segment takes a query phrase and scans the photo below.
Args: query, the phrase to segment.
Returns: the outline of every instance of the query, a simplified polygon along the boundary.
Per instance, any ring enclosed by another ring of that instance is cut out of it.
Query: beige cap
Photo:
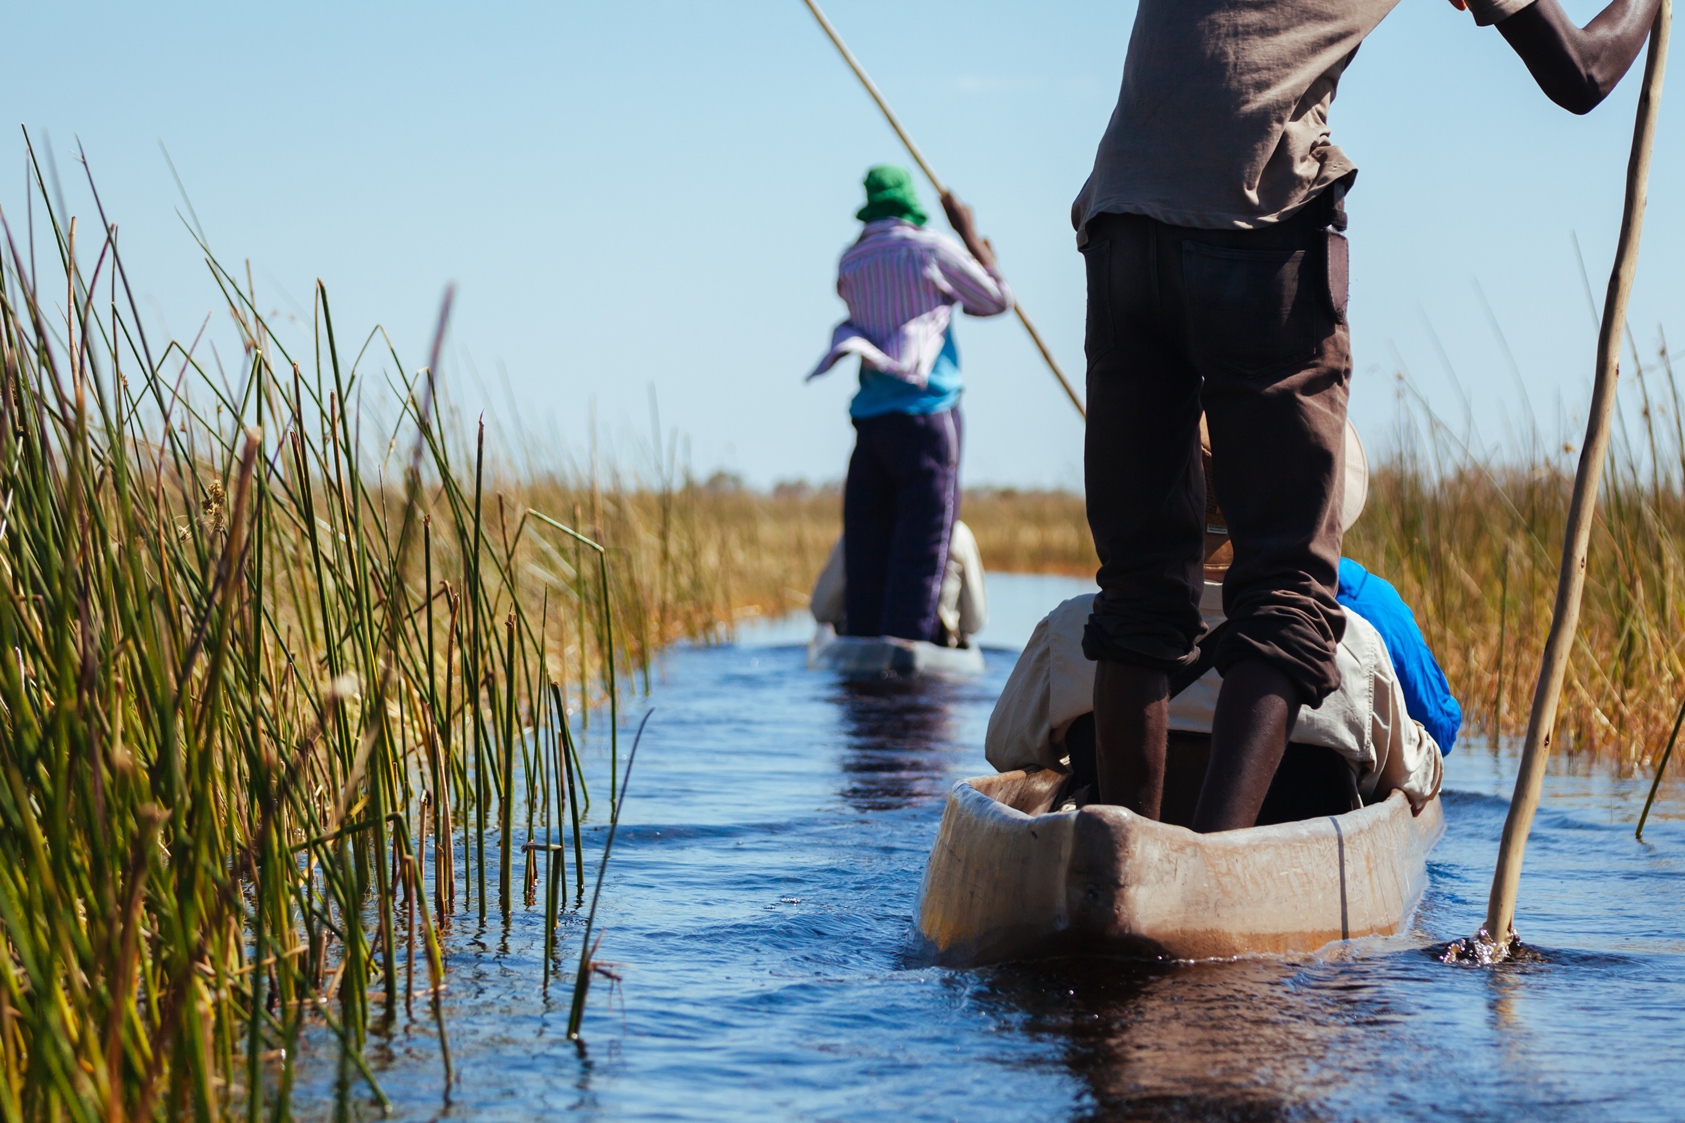
[[[1345,475],[1341,511],[1342,530],[1349,529],[1363,512],[1366,504],[1368,484],[1368,467],[1366,453],[1354,425],[1348,418],[1345,424]]]
[[[1357,521],[1368,501],[1368,453],[1363,451],[1363,441],[1358,436],[1358,428],[1346,417],[1346,468],[1345,493],[1340,498],[1340,530],[1344,531]],[[1217,496],[1209,489],[1205,491],[1205,526],[1216,534],[1223,530],[1223,513],[1217,509]],[[1200,456],[1208,475],[1212,469],[1212,436],[1205,429],[1205,415],[1200,414]]]
[[[1349,529],[1360,516],[1366,505],[1369,472],[1366,453],[1355,427],[1348,418],[1345,423],[1343,491],[1341,501],[1341,531]],[[1227,530],[1213,492],[1207,488],[1206,535],[1207,568],[1214,571],[1225,568],[1232,553],[1226,542]],[[1210,473],[1210,441],[1203,413],[1200,420],[1200,436],[1205,472]]]

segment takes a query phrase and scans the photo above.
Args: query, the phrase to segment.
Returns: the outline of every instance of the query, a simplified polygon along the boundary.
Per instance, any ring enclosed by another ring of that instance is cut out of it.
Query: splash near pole
[[[948,196],[949,191],[900,122],[878,88],[840,37],[836,30],[814,0],[803,0],[806,5],[837,50],[876,104],[914,161],[941,198]],[[1013,310],[1052,373],[1079,414],[1086,422],[1086,410],[1080,398],[1021,305],[1014,296]]]

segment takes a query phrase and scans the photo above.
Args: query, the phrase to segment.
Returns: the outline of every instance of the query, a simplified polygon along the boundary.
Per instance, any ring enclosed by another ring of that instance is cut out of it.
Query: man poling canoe
[[[1099,953],[1190,959],[1315,950],[1333,941],[1401,932],[1426,886],[1426,857],[1445,829],[1441,805],[1442,755],[1455,743],[1461,713],[1409,610],[1392,586],[1347,559],[1340,562],[1337,602],[1345,625],[1334,655],[1339,684],[1316,708],[1300,708],[1251,829],[1197,834],[1189,830],[1209,771],[1214,716],[1224,685],[1207,661],[1224,637],[1223,582],[1234,556],[1223,511],[1208,490],[1203,515],[1201,615],[1206,629],[1196,661],[1169,679],[1165,765],[1158,817],[1149,818],[1095,799],[1095,663],[1083,654],[1084,634],[1097,597],[1089,593],[1062,603],[1037,626],[989,717],[985,752],[999,774],[962,781],[950,793],[921,888],[917,927],[934,962],[973,964],[1045,955]],[[1354,429],[1345,423],[1337,514],[1342,529],[1356,520],[1367,497],[1367,463]],[[1201,440],[1202,473],[1212,461]]]
[[[860,387],[849,407],[857,438],[844,489],[845,635],[948,643],[938,607],[960,498],[959,465],[963,429],[959,405],[963,387],[952,324],[956,307],[976,316],[996,316],[1013,308],[1011,292],[997,271],[990,245],[976,234],[969,208],[949,194],[941,202],[960,240],[929,229],[910,174],[898,166],[880,165],[865,176],[866,203],[855,215],[865,226],[839,262],[837,288],[850,316],[835,328],[830,349],[807,378],[817,378],[850,353],[860,358]]]
[[[1086,485],[1101,590],[1084,633],[1084,654],[1093,662],[1099,800],[1158,820],[1164,785],[1171,677],[1198,658],[1206,493],[1198,439],[1202,410],[1209,422],[1214,484],[1234,545],[1221,596],[1227,627],[1212,656],[1224,680],[1212,715],[1210,760],[1191,825],[1200,832],[1253,826],[1302,709],[1316,707],[1340,687],[1338,648],[1347,623],[1341,607],[1339,490],[1351,355],[1348,331],[1345,199],[1358,169],[1331,140],[1326,118],[1340,78],[1359,46],[1398,0],[1343,0],[1311,6],[1272,0],[1140,0],[1117,105],[1072,215],[1088,279]],[[1574,26],[1556,0],[1451,0],[1483,26],[1496,24],[1546,94],[1581,114],[1598,104],[1630,67],[1654,18],[1660,0],[1615,0],[1583,30]]]

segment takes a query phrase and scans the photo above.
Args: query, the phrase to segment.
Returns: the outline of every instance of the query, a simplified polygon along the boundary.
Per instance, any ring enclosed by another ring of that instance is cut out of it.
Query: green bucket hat
[[[885,218],[900,218],[922,227],[929,217],[920,204],[911,174],[904,168],[894,165],[880,165],[869,169],[864,180],[867,202],[855,215],[861,222],[870,222]]]

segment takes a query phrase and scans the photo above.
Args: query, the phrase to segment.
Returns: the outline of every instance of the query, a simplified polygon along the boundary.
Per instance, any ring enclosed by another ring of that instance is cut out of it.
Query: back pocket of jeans
[[[1306,283],[1306,250],[1241,250],[1184,241],[1182,259],[1190,351],[1201,368],[1216,368],[1254,379],[1306,363],[1316,351],[1315,287]]]
[[[1087,287],[1085,350],[1087,363],[1091,367],[1111,351],[1115,341],[1112,294],[1111,257],[1112,244],[1110,239],[1090,241],[1084,252]]]

